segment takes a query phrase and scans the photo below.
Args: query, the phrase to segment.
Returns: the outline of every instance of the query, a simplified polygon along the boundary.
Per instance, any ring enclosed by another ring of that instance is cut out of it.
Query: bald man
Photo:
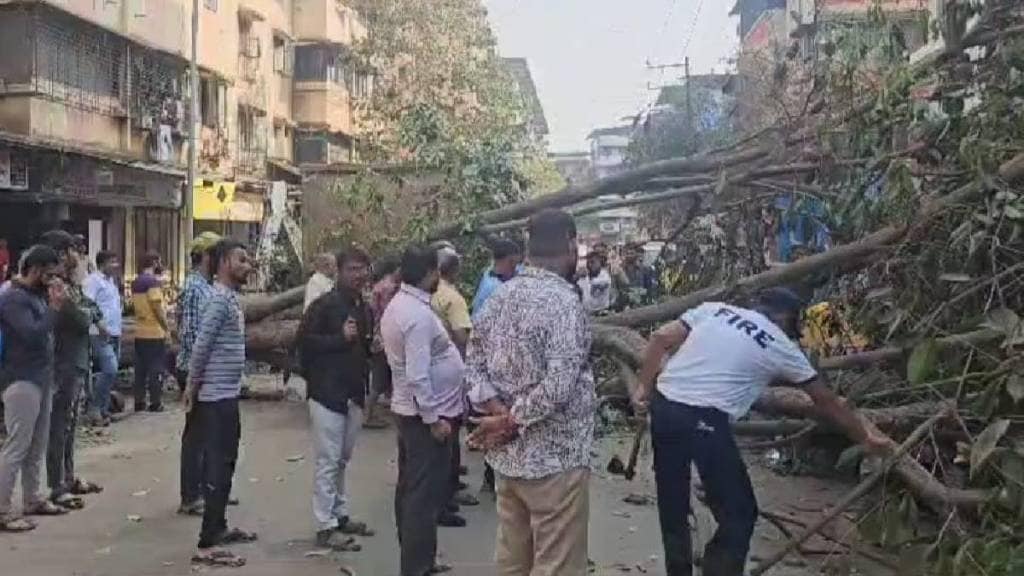
[[[322,253],[315,257],[313,265],[315,271],[308,282],[306,287],[303,310],[305,312],[310,306],[316,300],[333,289],[337,272],[337,266],[335,257],[329,253]]]

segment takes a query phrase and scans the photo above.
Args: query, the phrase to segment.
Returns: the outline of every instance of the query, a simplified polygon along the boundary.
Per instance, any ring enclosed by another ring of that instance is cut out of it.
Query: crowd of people
[[[495,559],[502,576],[574,576],[587,574],[590,471],[596,401],[590,358],[593,314],[611,306],[612,281],[602,249],[592,250],[580,275],[575,222],[565,211],[547,210],[530,217],[526,250],[508,239],[492,243],[493,262],[481,279],[471,306],[457,286],[462,257],[451,243],[409,246],[398,259],[374,259],[358,246],[316,257],[296,338],[299,371],[305,379],[315,468],[311,504],[316,546],[353,553],[375,530],[352,515],[345,477],[363,429],[389,426],[381,400],[386,397],[397,433],[398,473],[394,506],[402,576],[425,576],[451,570],[438,561],[438,527],[465,527],[460,507],[480,504],[463,481],[463,448],[484,450],[486,468],[483,488],[494,493],[498,520]],[[891,443],[869,432],[824,384],[796,342],[802,302],[787,289],[769,289],[744,305],[709,301],[653,332],[632,394],[635,413],[651,420],[660,521],[668,576],[688,576],[694,568],[689,526],[691,465],[696,465],[719,528],[705,551],[703,573],[710,576],[742,575],[757,512],[756,498],[730,427],[772,382],[802,387],[835,424],[872,450],[887,451]],[[100,426],[109,420],[109,400],[122,332],[116,256],[102,252],[80,288],[74,270],[78,259],[72,237],[55,231],[22,255],[17,275],[0,294],[3,404],[8,433],[0,453],[0,531],[32,530],[31,516],[61,514],[82,505],[81,495],[101,489],[75,475],[73,441],[82,389],[89,388],[89,419]],[[258,536],[227,523],[241,430],[239,402],[245,367],[245,320],[239,294],[253,268],[245,246],[207,233],[192,242],[192,267],[178,299],[176,374],[186,412],[181,438],[181,513],[203,517],[194,563],[240,567],[246,560],[226,547]],[[136,317],[135,411],[162,411],[161,365],[170,329],[159,279],[160,259],[147,254],[130,289]],[[657,289],[634,249],[621,272],[628,286]],[[20,472],[24,496],[22,514],[15,514],[10,500]],[[43,497],[39,484],[44,455],[50,494]],[[89,387],[90,359],[95,359],[99,371]]]

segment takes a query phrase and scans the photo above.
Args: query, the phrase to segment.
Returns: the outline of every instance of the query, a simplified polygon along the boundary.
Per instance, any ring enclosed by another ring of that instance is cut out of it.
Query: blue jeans
[[[98,414],[103,417],[109,416],[110,394],[117,377],[119,366],[120,340],[117,336],[105,340],[97,335],[91,338],[93,357],[99,368],[99,372],[94,379],[92,404],[94,414]]]
[[[702,480],[709,506],[719,528],[705,547],[703,570],[704,576],[742,576],[751,538],[758,515],[757,503],[746,468],[734,439],[728,415],[713,408],[697,407],[671,401],[656,392],[651,407],[651,431],[653,440],[658,508],[665,554],[667,576],[691,576],[693,556],[689,522],[690,507],[691,463],[695,464]]]

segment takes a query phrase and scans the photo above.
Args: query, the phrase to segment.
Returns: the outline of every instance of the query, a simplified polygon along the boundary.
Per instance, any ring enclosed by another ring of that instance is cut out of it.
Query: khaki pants
[[[589,469],[577,469],[534,480],[512,478],[497,474],[497,509],[499,522],[496,549],[496,561],[501,576],[582,576],[587,575],[588,563],[589,475]]]

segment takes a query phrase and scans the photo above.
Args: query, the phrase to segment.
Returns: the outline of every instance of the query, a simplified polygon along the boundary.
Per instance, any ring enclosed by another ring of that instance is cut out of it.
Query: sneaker
[[[466,526],[467,522],[465,518],[457,514],[446,512],[440,515],[438,519],[438,525],[442,527],[453,528],[461,528]]]

